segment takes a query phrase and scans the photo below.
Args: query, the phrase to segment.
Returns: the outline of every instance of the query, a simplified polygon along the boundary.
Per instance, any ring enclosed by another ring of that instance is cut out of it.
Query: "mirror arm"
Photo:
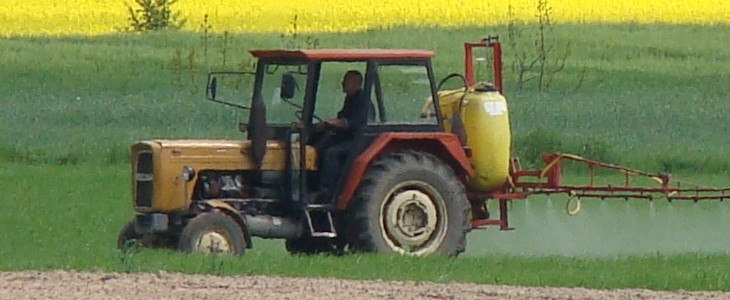
[[[234,107],[242,109],[246,109],[250,110],[252,108],[245,106],[236,104],[218,100],[217,100],[209,98],[207,99],[210,100],[210,101]]]
[[[294,107],[299,109],[303,109],[303,106],[297,104],[292,102],[288,99],[284,98],[281,98],[281,100]]]

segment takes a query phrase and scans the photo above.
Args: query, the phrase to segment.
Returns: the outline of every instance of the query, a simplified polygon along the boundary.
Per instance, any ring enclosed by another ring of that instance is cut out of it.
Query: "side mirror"
[[[208,99],[211,100],[215,101],[217,88],[217,79],[216,77],[212,77],[209,82],[207,86],[206,92],[207,96]]]
[[[294,97],[297,86],[296,78],[290,73],[286,73],[282,75],[280,91],[280,97],[283,99],[290,99]]]

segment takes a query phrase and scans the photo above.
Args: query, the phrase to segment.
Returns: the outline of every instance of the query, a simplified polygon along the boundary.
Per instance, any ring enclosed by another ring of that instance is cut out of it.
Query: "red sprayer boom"
[[[576,155],[560,153],[543,154],[544,168],[536,170],[522,170],[518,158],[511,158],[509,185],[502,191],[493,192],[488,195],[470,195],[474,197],[486,197],[496,199],[500,202],[500,218],[476,220],[471,223],[474,228],[478,228],[488,225],[498,225],[503,230],[509,230],[507,210],[507,201],[524,199],[532,195],[566,194],[577,201],[575,209],[567,211],[571,215],[577,213],[580,208],[580,198],[588,198],[609,199],[613,198],[626,199],[644,199],[648,200],[665,199],[669,201],[680,200],[715,200],[722,201],[730,198],[730,188],[719,188],[707,187],[691,183],[683,183],[677,180],[673,181],[670,174],[661,172],[654,174],[610,164],[587,159]],[[589,174],[587,185],[573,185],[563,184],[561,180],[561,164],[566,161],[570,161],[585,165]],[[596,184],[596,173],[600,170],[604,172],[610,171],[617,172],[623,177],[623,183],[619,185],[604,185]],[[644,178],[657,184],[654,186],[633,185],[634,179]]]
[[[519,170],[519,162],[513,158],[512,186],[510,188],[515,192],[528,194],[542,194],[565,193],[578,198],[621,198],[626,199],[633,198],[653,200],[657,197],[665,198],[670,201],[675,200],[723,200],[730,197],[730,188],[721,189],[705,187],[695,184],[683,184],[677,181],[670,185],[671,174],[661,172],[654,174],[605,163],[589,160],[576,155],[557,153],[542,156],[547,165],[544,169],[536,171],[525,171]],[[561,163],[564,159],[585,164],[589,172],[588,185],[561,185]],[[601,186],[595,184],[595,173],[597,169],[613,170],[622,174],[624,178],[624,185],[617,186],[613,185]],[[657,183],[657,187],[650,187],[632,186],[631,177],[641,177],[648,178]],[[522,181],[524,177],[538,178],[537,182]],[[543,177],[547,181],[539,181]]]

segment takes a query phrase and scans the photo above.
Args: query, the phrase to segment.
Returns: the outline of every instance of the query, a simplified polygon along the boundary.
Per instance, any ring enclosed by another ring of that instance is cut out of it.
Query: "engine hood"
[[[159,139],[144,141],[137,144],[147,144],[157,151],[162,159],[175,163],[197,163],[220,169],[257,169],[251,158],[251,140],[220,140],[198,139],[187,139],[175,140]],[[266,153],[261,170],[283,170],[286,162],[286,143],[282,141],[268,140],[266,146]],[[307,169],[316,169],[316,151],[311,146],[307,146]],[[292,151],[295,161],[298,161],[299,151]],[[294,143],[292,147],[297,150],[300,144]]]
[[[150,140],[159,145],[164,149],[172,148],[191,149],[245,149],[249,149],[251,146],[251,140],[219,140],[197,139],[183,139],[179,140]],[[278,141],[267,141],[267,148],[281,148],[285,147],[284,142]]]

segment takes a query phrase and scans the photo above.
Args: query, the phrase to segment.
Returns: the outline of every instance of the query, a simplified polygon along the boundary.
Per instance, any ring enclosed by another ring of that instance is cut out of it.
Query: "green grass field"
[[[204,101],[205,72],[210,69],[231,69],[251,63],[247,49],[287,47],[292,41],[276,35],[238,35],[209,37],[207,56],[201,33],[125,34],[101,37],[35,38],[12,38],[0,40],[0,59],[4,72],[0,85],[3,108],[0,114],[0,160],[11,161],[66,163],[125,161],[128,144],[136,140],[155,137],[242,137],[235,129],[241,113],[233,109]],[[515,139],[514,153],[530,160],[541,150],[559,150],[585,153],[598,158],[652,170],[682,170],[717,173],[727,171],[730,162],[723,124],[729,109],[727,80],[730,76],[730,52],[724,41],[730,39],[730,28],[722,26],[561,25],[552,34],[558,45],[572,44],[565,71],[556,74],[550,92],[538,93],[532,87],[517,91],[510,65],[516,50],[505,47],[507,96],[510,101],[511,118]],[[434,28],[403,28],[385,32],[374,31],[357,34],[313,35],[320,47],[403,47],[432,49],[436,51],[435,67],[438,77],[463,70],[461,42],[477,40],[488,34],[506,35],[506,28],[442,29]],[[560,149],[541,149],[547,140]],[[305,38],[300,36],[296,44],[306,46]],[[334,82],[333,93],[340,91]],[[575,89],[582,76],[582,85]]]
[[[55,269],[198,272],[228,274],[277,274],[291,276],[334,276],[347,278],[452,281],[530,285],[580,286],[605,288],[642,287],[654,289],[729,290],[730,207],[722,203],[609,202],[587,201],[581,214],[572,218],[564,214],[565,197],[537,198],[512,205],[514,232],[499,232],[493,229],[470,233],[467,253],[457,259],[354,255],[342,257],[291,257],[285,252],[281,241],[258,240],[243,259],[193,256],[154,250],[124,255],[115,249],[116,236],[123,223],[132,216],[127,159],[128,145],[139,139],[163,137],[243,138],[236,130],[240,112],[202,100],[207,69],[228,69],[248,63],[246,49],[284,47],[292,41],[276,35],[232,35],[226,41],[220,36],[211,37],[206,55],[201,33],[169,32],[152,34],[123,34],[103,37],[17,38],[0,39],[0,65],[4,66],[0,87],[0,197],[3,245],[0,249],[0,270]],[[552,35],[562,44],[570,41],[572,50],[565,70],[557,75],[549,91],[541,93],[531,88],[516,90],[513,72],[505,68],[516,155],[532,157],[544,149],[574,152],[650,171],[673,171],[678,177],[719,186],[730,186],[726,116],[730,110],[730,28],[725,26],[611,25],[559,25]],[[356,34],[313,35],[321,47],[404,47],[436,50],[435,68],[439,77],[461,70],[462,41],[475,41],[488,34],[506,35],[506,28],[436,29],[401,28],[386,32],[372,31]],[[511,60],[510,48],[504,49],[508,67]],[[583,73],[585,82],[575,88]]]
[[[282,241],[255,239],[253,248],[242,258],[189,255],[161,250],[144,250],[140,252],[124,254],[115,249],[116,235],[123,223],[132,216],[129,198],[127,165],[106,166],[85,165],[67,166],[11,164],[0,164],[0,189],[5,193],[1,201],[5,214],[0,220],[5,246],[0,247],[0,270],[57,269],[155,272],[159,270],[188,273],[239,274],[272,274],[288,276],[330,276],[357,279],[418,280],[442,282],[458,281],[520,285],[580,286],[598,288],[640,287],[655,289],[729,290],[730,258],[725,249],[730,231],[730,209],[724,204],[713,203],[668,206],[665,202],[656,202],[653,210],[644,202],[590,202],[580,215],[571,218],[561,211],[564,198],[530,200],[528,208],[517,202],[512,209],[514,231],[502,232],[492,229],[470,233],[467,253],[456,259],[437,257],[419,258],[379,255],[349,255],[341,257],[295,257],[285,252]]]

